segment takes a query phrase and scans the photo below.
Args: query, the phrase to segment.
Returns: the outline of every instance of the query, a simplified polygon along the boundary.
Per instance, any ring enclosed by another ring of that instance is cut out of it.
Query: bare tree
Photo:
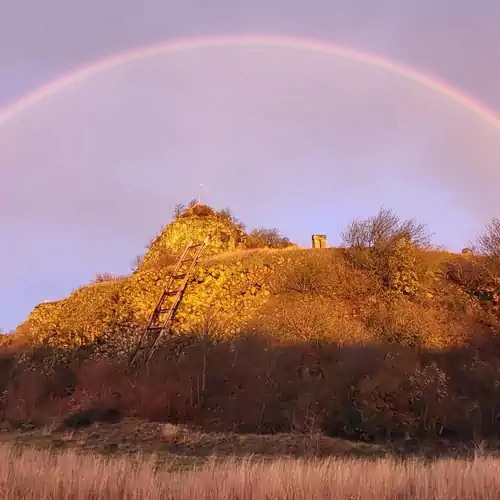
[[[283,248],[293,245],[287,237],[281,235],[278,229],[274,228],[271,229],[259,228],[251,231],[248,236],[246,244],[248,248],[261,248],[265,247],[270,248]]]
[[[432,235],[428,230],[426,225],[418,222],[414,219],[402,220],[392,210],[382,207],[376,215],[363,220],[356,219],[350,222],[346,230],[341,233],[342,240],[347,247],[358,249],[374,248],[387,245],[403,239],[408,239],[415,247],[426,248],[430,248]]]
[[[181,216],[184,211],[186,210],[186,206],[183,204],[179,203],[174,206],[174,207],[172,215],[174,219],[176,219]]]
[[[96,284],[101,283],[107,282],[116,281],[120,280],[124,278],[124,276],[114,275],[110,273],[106,272],[102,273],[97,273],[92,283]]]
[[[217,212],[218,215],[224,219],[225,219],[241,230],[245,232],[246,227],[244,223],[237,219],[233,214],[230,208],[224,208]]]
[[[133,272],[137,271],[143,261],[144,255],[137,255],[132,263],[131,268],[132,272]]]
[[[495,217],[485,228],[485,232],[482,236],[478,238],[477,247],[478,252],[485,256],[496,271],[500,270],[500,219]]]

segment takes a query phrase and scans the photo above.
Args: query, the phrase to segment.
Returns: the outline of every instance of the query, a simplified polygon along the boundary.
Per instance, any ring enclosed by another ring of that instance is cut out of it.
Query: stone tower
[[[317,234],[313,234],[312,237],[312,247],[315,248],[327,248],[327,236],[325,235]]]

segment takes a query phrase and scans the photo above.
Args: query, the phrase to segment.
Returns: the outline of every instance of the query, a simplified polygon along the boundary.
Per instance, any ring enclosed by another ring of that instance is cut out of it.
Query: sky
[[[465,107],[419,84],[380,69],[330,55],[280,48],[227,46],[159,55],[102,72],[39,101],[0,125],[0,327],[7,331],[23,321],[38,302],[61,298],[93,278],[97,272],[128,273],[134,258],[169,219],[174,205],[202,194],[202,200],[218,208],[229,207],[251,227],[276,227],[300,244],[309,245],[311,233],[326,233],[332,245],[339,242],[339,233],[350,219],[372,215],[382,205],[392,208],[403,217],[417,217],[436,233],[435,242],[456,251],[468,245],[500,211],[497,194],[500,177],[500,130]],[[306,38],[374,53],[441,79],[500,115],[500,2],[496,0],[355,0],[210,0],[98,0],[0,1],[0,111],[33,90],[77,68],[112,55],[171,40],[226,35],[259,35]],[[211,192],[200,192],[200,182]]]

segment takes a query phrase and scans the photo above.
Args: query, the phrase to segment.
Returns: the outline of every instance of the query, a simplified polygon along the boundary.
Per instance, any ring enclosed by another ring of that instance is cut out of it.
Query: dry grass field
[[[398,461],[391,459],[336,459],[310,460],[278,459],[270,461],[251,459],[227,459],[223,461],[208,461],[189,470],[179,470],[166,463],[159,465],[155,457],[107,457],[70,451],[54,452],[1,445],[0,450],[0,495],[2,499],[184,499],[217,499],[221,500],[252,499],[423,499],[495,499],[500,497],[500,460],[484,457],[468,460],[445,459],[426,463],[418,460]]]

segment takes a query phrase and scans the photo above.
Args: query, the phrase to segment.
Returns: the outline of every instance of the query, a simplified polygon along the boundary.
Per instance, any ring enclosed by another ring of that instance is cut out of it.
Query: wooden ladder
[[[170,333],[170,329],[175,317],[176,312],[193,271],[210,237],[206,237],[201,243],[196,244],[189,242],[182,253],[156,306],[153,312],[149,322],[136,347],[130,360],[130,365],[134,365],[138,363],[140,359],[144,359],[144,364],[147,364],[151,358],[158,344],[160,338],[164,335]]]

